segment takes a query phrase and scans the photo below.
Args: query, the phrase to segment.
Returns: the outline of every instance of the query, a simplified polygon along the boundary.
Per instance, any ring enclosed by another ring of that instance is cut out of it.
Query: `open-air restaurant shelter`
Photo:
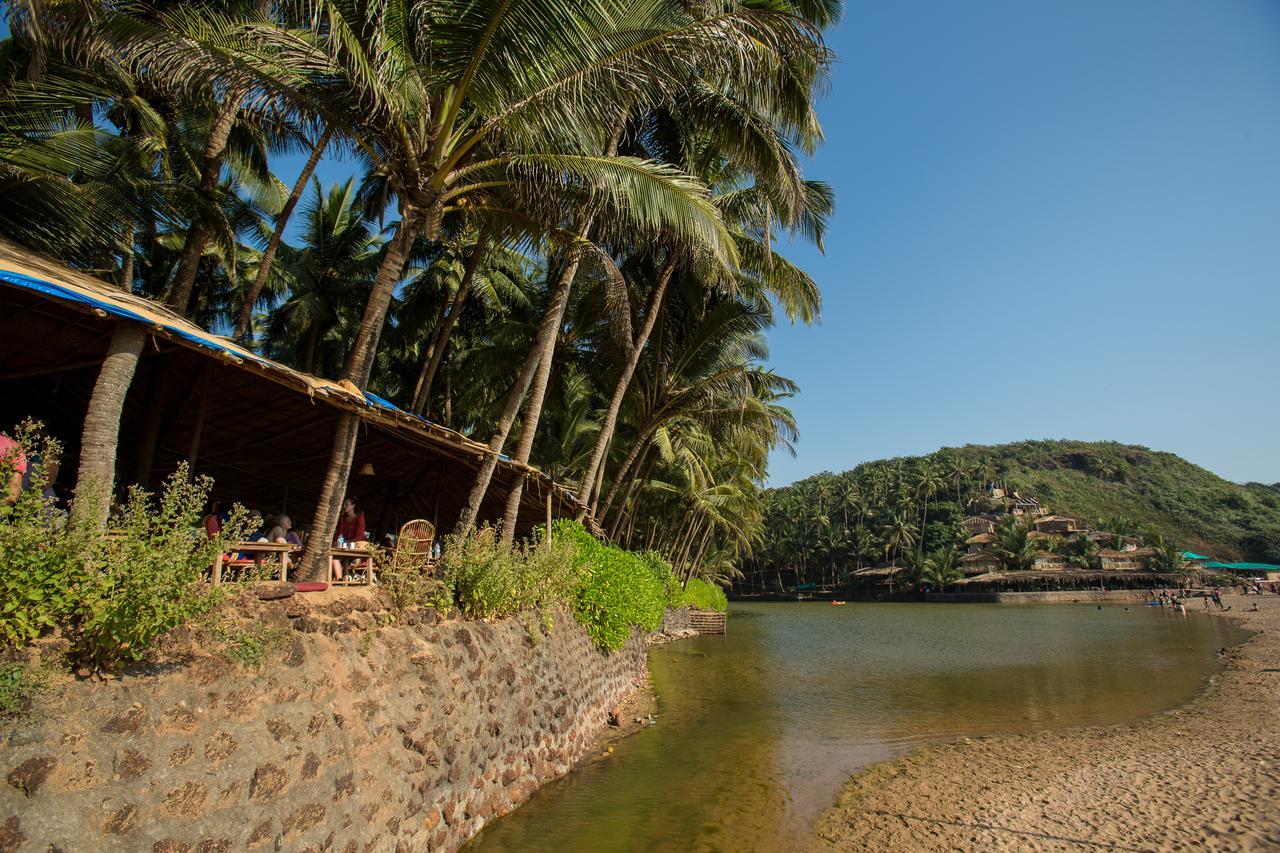
[[[302,373],[209,332],[159,304],[0,240],[0,430],[32,416],[65,446],[61,478],[74,476],[88,401],[114,329],[120,322],[144,324],[151,333],[123,407],[116,482],[156,488],[185,460],[195,473],[213,477],[215,499],[309,520],[319,497],[340,414],[351,411],[360,417],[361,428],[347,493],[357,499],[367,520],[369,540],[377,541],[410,519],[425,519],[446,534],[457,522],[487,448],[459,432],[404,411],[384,399],[350,385]],[[479,515],[480,521],[501,519],[510,488],[522,478],[525,484],[516,532],[523,537],[548,518],[574,517],[584,510],[571,491],[536,469],[502,457]]]

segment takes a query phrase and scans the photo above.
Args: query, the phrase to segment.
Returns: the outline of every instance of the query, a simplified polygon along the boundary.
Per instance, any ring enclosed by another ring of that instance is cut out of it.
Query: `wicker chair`
[[[395,545],[398,557],[425,568],[431,564],[431,554],[435,536],[435,528],[430,522],[422,519],[414,519],[401,526]]]

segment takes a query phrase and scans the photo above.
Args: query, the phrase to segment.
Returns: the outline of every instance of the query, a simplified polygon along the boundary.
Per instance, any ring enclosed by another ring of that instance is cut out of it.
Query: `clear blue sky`
[[[941,446],[1038,438],[1112,439],[1175,452],[1231,480],[1280,481],[1280,6],[1264,0],[1106,0],[922,2],[851,2],[830,41],[841,57],[820,111],[828,139],[809,171],[834,185],[839,201],[824,255],[799,247],[789,253],[821,283],[826,306],[820,327],[780,327],[771,336],[773,365],[803,388],[794,405],[802,434],[796,459],[779,452],[770,466],[773,485],[883,457],[930,452]]]

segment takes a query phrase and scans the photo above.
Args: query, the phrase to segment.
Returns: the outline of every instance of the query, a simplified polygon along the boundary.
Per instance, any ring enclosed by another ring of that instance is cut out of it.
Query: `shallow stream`
[[[733,604],[726,636],[699,637],[650,650],[650,669],[659,700],[658,724],[619,743],[610,759],[585,762],[569,777],[546,786],[517,811],[491,825],[468,846],[468,851],[652,851],[793,849],[813,818],[832,803],[841,786],[860,768],[925,743],[954,737],[1131,721],[1191,700],[1218,666],[1216,650],[1241,641],[1245,634],[1223,619],[1175,616],[1157,608],[1083,605],[826,604],[810,603]]]

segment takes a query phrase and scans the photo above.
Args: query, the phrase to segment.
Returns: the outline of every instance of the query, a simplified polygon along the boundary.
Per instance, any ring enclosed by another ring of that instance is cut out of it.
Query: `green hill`
[[[989,457],[1000,467],[1003,478],[1048,505],[1053,512],[1091,520],[1125,515],[1142,525],[1154,525],[1187,548],[1224,559],[1244,559],[1280,563],[1280,488],[1253,483],[1242,485],[1230,482],[1176,455],[1139,446],[1111,442],[1029,441],[992,447],[968,446],[951,451],[968,460]]]
[[[926,545],[929,549],[953,541],[964,499],[989,479],[1003,482],[1047,506],[1053,513],[1073,516],[1094,524],[1100,519],[1128,518],[1138,527],[1154,526],[1185,548],[1222,559],[1280,563],[1280,485],[1234,484],[1173,454],[1134,445],[1059,440],[1019,442],[1005,445],[946,448],[924,457],[910,457],[867,463],[842,474],[823,473],[769,493],[766,510],[770,525],[760,558],[775,564],[795,553],[832,555],[848,553],[846,544],[858,538],[845,533],[861,522],[871,546],[862,556],[869,560],[883,543],[875,542],[895,514],[920,522],[920,511],[914,508],[922,470],[932,470],[942,482],[927,516]],[[838,548],[830,532],[835,528],[841,543]],[[824,536],[832,540],[831,547],[823,548]]]

